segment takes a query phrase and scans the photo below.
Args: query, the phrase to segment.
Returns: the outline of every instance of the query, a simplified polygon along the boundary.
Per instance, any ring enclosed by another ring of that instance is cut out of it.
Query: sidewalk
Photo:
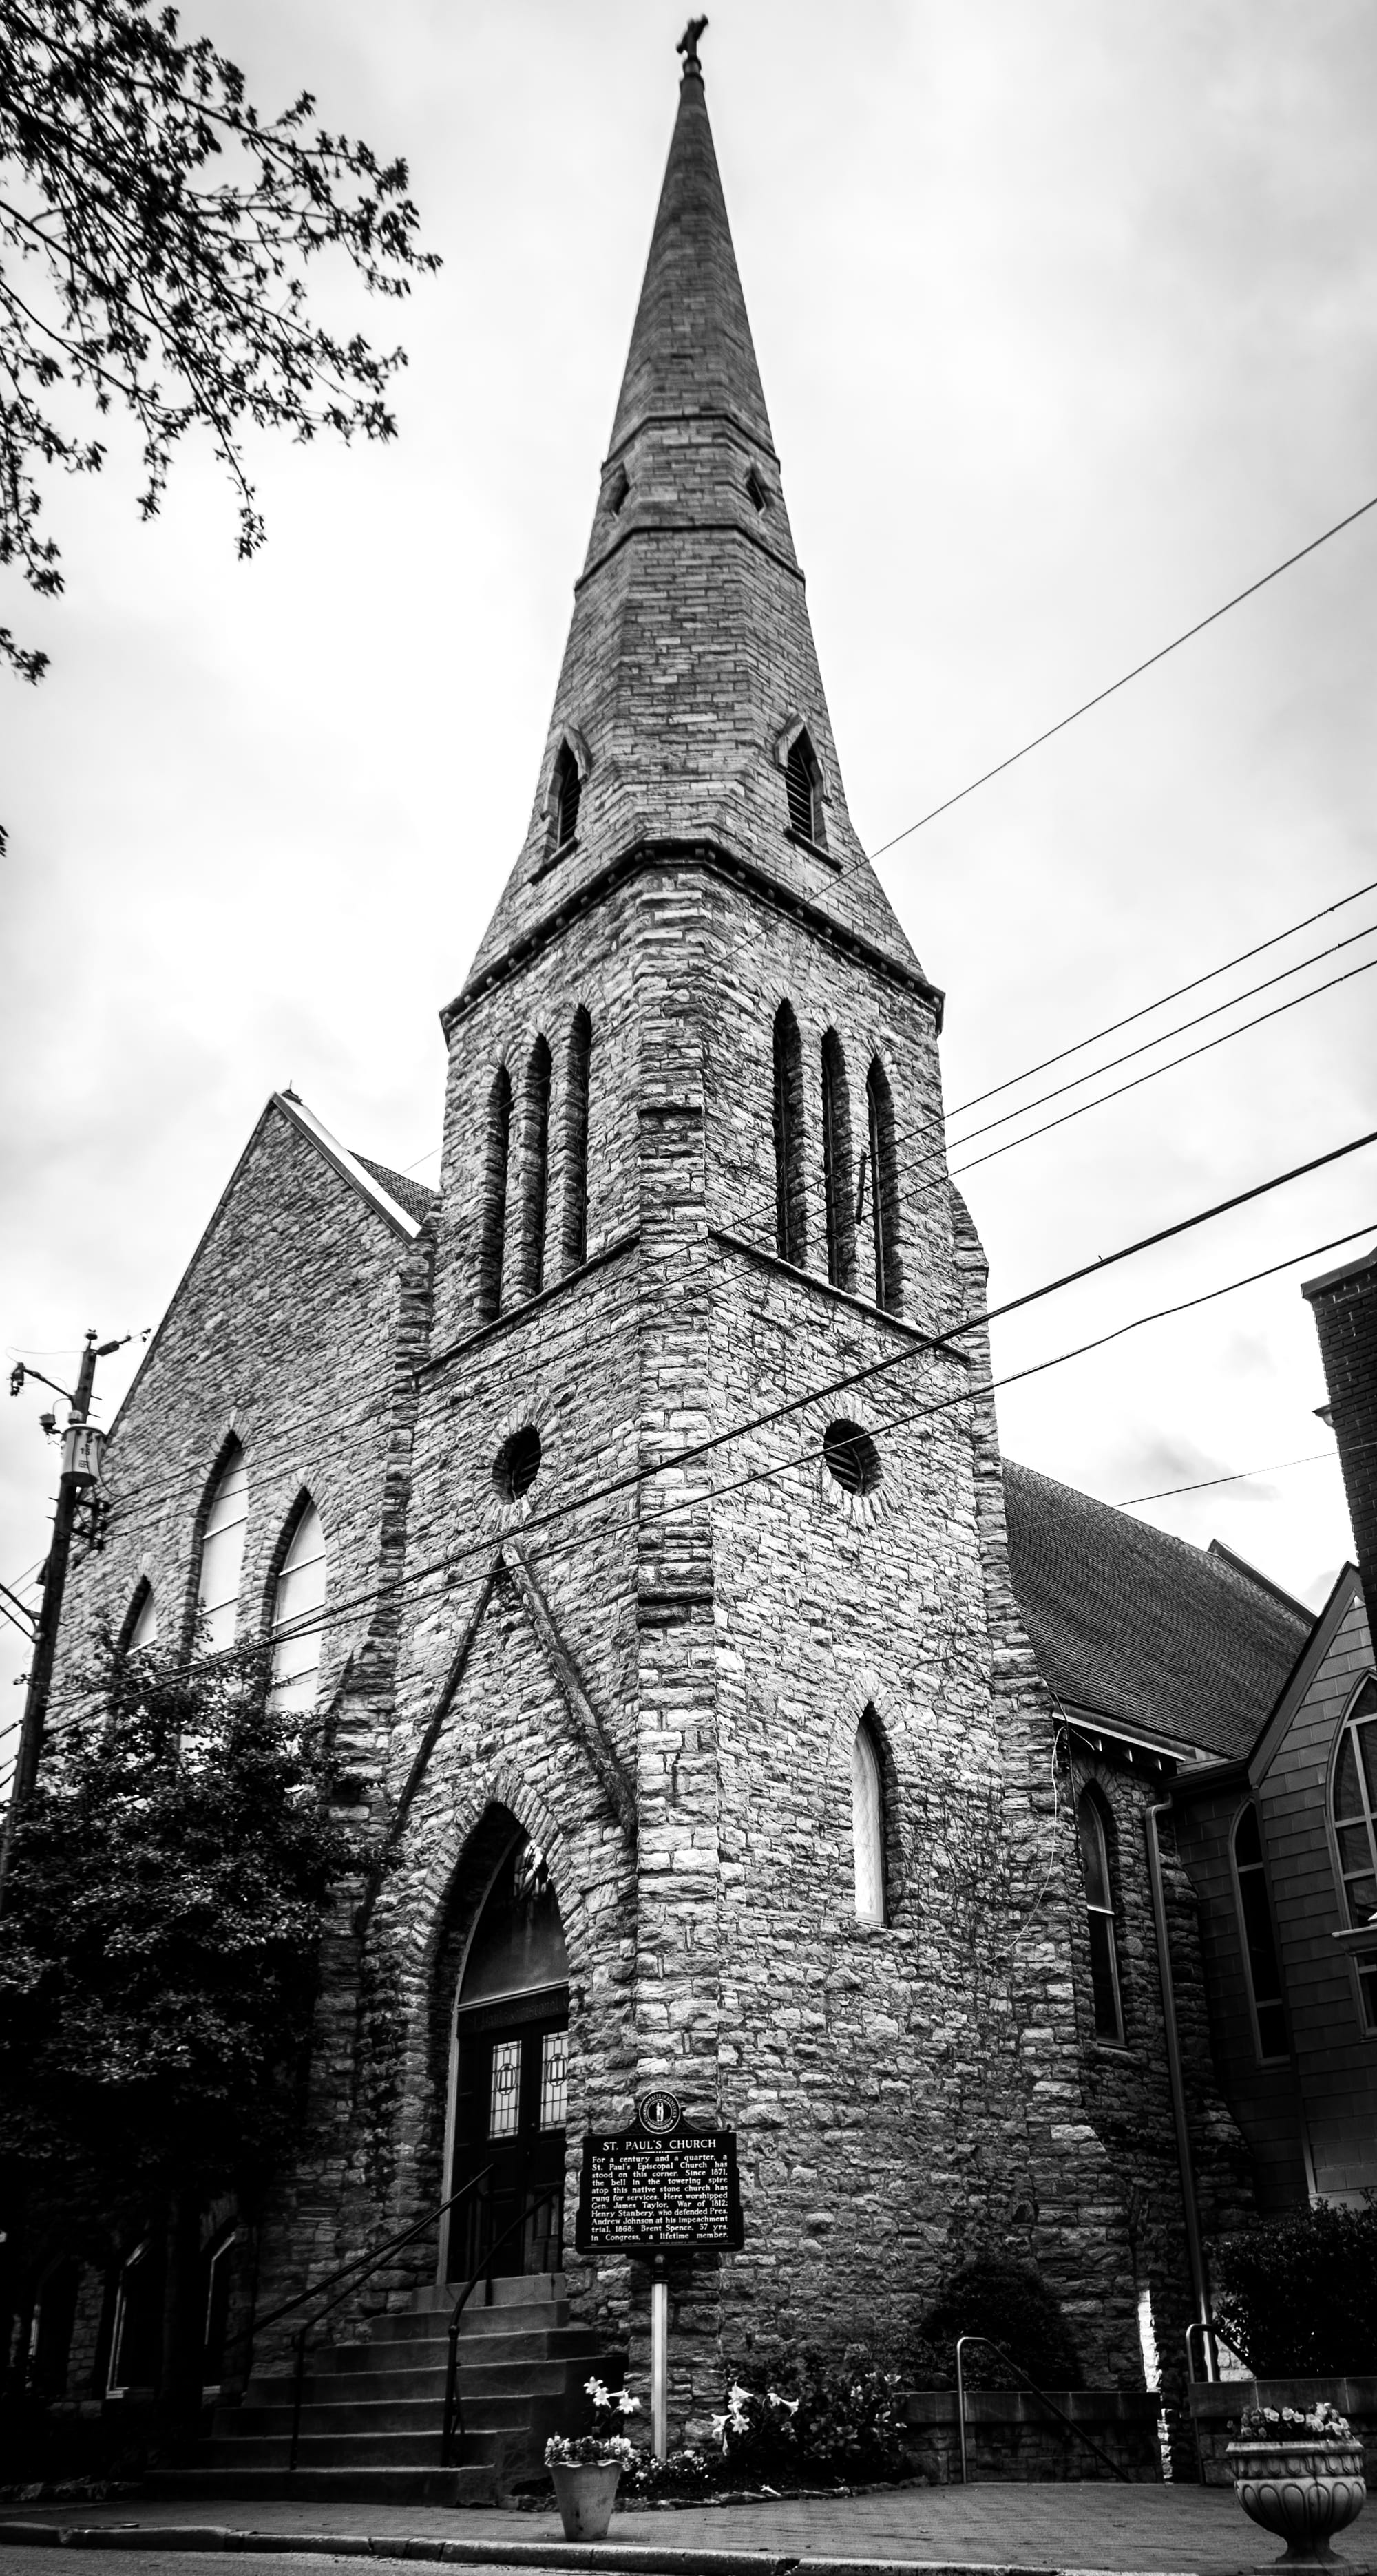
[[[196,2531],[226,2535],[210,2545],[242,2552],[250,2532],[265,2555],[318,2542],[323,2555],[372,2547],[377,2556],[439,2556],[446,2541],[470,2564],[607,2566],[622,2562],[651,2576],[678,2563],[685,2576],[727,2576],[766,2576],[765,2562],[804,2563],[800,2576],[822,2576],[829,2566],[896,2568],[902,2562],[936,2568],[1065,2571],[1168,2571],[1177,2576],[1229,2576],[1270,2566],[1280,2555],[1277,2544],[1246,2521],[1230,2491],[1186,2486],[989,2482],[966,2488],[911,2488],[864,2496],[618,2512],[605,2545],[575,2549],[562,2541],[556,2517],[497,2509],[283,2502],[13,2506],[0,2508],[0,2576],[14,2546],[58,2529],[86,2532],[111,2535],[110,2562],[188,2549]],[[1365,2520],[1345,2536],[1342,2560],[1349,2570],[1367,2569],[1371,2555]],[[737,2552],[757,2562],[729,2568]]]

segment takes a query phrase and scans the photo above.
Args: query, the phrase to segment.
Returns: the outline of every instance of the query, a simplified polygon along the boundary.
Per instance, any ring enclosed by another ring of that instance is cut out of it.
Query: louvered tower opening
[[[797,834],[813,842],[821,838],[818,811],[816,762],[807,733],[799,733],[789,752],[786,767],[786,789],[790,826]]]
[[[552,801],[553,841],[556,850],[565,847],[576,836],[581,796],[581,781],[576,760],[566,742],[558,756],[554,773]]]

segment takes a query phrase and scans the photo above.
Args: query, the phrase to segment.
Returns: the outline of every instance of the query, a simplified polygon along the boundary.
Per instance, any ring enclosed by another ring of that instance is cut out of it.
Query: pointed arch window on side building
[[[806,1204],[803,1167],[803,1065],[801,1040],[796,1015],[786,999],[776,1012],[773,1035],[773,1113],[776,1178],[776,1246],[779,1257],[800,1268],[806,1264]]]
[[[248,1509],[247,1469],[241,1446],[234,1440],[229,1446],[213,1490],[203,1526],[200,1554],[198,1597],[206,1646],[214,1653],[230,1650],[235,1642]]]
[[[522,1293],[530,1298],[541,1293],[545,1278],[545,1248],[549,1179],[549,1121],[552,1073],[551,1049],[543,1035],[538,1035],[531,1049],[525,1078],[522,1127],[522,1196],[521,1253]]]
[[[308,1494],[304,1500],[274,1586],[272,1609],[272,1704],[279,1713],[310,1710],[315,1705],[323,1643],[322,1616],[328,1583],[328,1552],[321,1516]]]
[[[1258,2057],[1264,2061],[1284,2058],[1289,2053],[1282,1987],[1257,1809],[1250,1800],[1236,1820],[1232,1840],[1237,1896]]]
[[[885,1843],[883,1781],[877,1749],[869,1722],[863,1717],[853,1736],[851,1762],[852,1823],[856,1917],[860,1921],[883,1925],[886,1918],[884,1852]]]
[[[1088,1929],[1095,2036],[1116,2045],[1123,2045],[1124,2033],[1115,1918],[1106,1827],[1100,1800],[1093,1786],[1083,1789],[1076,1809]]]
[[[562,1265],[566,1275],[582,1266],[587,1256],[588,1192],[588,1142],[591,1087],[592,1022],[589,1012],[581,1004],[573,1016],[566,1054],[564,1128],[564,1197],[562,1227]]]
[[[511,1080],[505,1065],[499,1065],[490,1089],[487,1114],[477,1303],[480,1316],[489,1320],[500,1312],[504,1256],[511,1113]]]
[[[901,1310],[902,1275],[899,1248],[899,1196],[892,1092],[882,1064],[876,1057],[867,1076],[867,1108],[875,1304],[897,1315]]]
[[[827,1030],[822,1042],[821,1073],[824,1177],[828,1277],[832,1284],[852,1292],[856,1285],[855,1228],[849,1097],[844,1054],[836,1030]]]
[[[789,748],[785,768],[786,790],[789,824],[794,833],[820,847],[826,846],[822,814],[821,771],[808,731],[805,727],[800,729]]]
[[[1370,1676],[1363,1683],[1339,1731],[1331,1787],[1331,1816],[1348,1924],[1355,1929],[1377,1924],[1377,1681]],[[1377,2031],[1377,1961],[1362,1953],[1355,1962],[1365,2024],[1369,2031]]]
[[[158,1616],[154,1588],[146,1576],[139,1583],[130,1602],[120,1642],[122,1650],[130,1653],[143,1651],[154,1646],[158,1638]]]

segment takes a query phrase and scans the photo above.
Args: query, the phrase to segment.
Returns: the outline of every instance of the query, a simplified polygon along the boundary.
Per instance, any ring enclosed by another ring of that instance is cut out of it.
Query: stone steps
[[[449,2324],[457,2292],[449,2286],[417,2292],[407,2308],[372,2319],[365,2339],[308,2349],[294,2471],[290,2466],[295,2383],[290,2363],[254,2374],[240,2404],[218,2408],[192,2468],[160,2476],[157,2491],[168,2494],[222,2493],[227,2496],[315,2495],[322,2499],[493,2502],[513,2478],[539,2471],[547,2435],[587,2421],[584,2380],[607,2363],[596,2336],[571,2322],[560,2275],[494,2280],[491,2305],[477,2293],[461,2319],[458,2374],[463,2434],[456,2434],[452,2465],[440,2462]]]

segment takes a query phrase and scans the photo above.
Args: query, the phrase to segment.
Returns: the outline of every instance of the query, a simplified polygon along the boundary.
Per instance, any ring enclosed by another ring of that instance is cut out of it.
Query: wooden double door
[[[454,2211],[449,2232],[448,2277],[463,2281],[483,2270],[506,2275],[558,2270],[562,2259],[562,2199],[566,2137],[568,1988],[561,1986],[460,2009],[456,2023],[454,2149],[450,2189],[455,2192],[478,2175],[485,2177]]]

